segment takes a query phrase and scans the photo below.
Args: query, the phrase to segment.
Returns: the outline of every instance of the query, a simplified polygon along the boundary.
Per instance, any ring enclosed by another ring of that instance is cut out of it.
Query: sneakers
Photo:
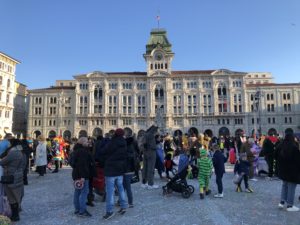
[[[92,215],[87,211],[86,211],[82,213],[81,213],[76,214],[80,217],[91,217]]]
[[[255,178],[252,178],[248,180],[253,181],[255,181],[253,182],[259,181]]]
[[[210,195],[211,194],[211,190],[207,190],[206,193],[206,195]]]
[[[284,202],[283,201],[279,203],[278,206],[279,209],[283,209],[284,207]]]
[[[247,187],[245,191],[248,193],[253,193],[253,189],[252,189],[249,187],[248,189]]]
[[[126,213],[126,209],[122,208],[117,212],[122,215]]]
[[[240,186],[237,186],[236,191],[236,192],[240,193],[238,192],[242,192],[242,190]]]
[[[215,194],[214,197],[217,198],[223,198],[224,197],[223,193],[217,193],[219,194]]]
[[[148,185],[148,189],[151,190],[152,189],[156,189],[160,187],[157,185],[153,185],[155,184],[151,185]]]
[[[115,215],[113,212],[106,212],[106,213],[103,217],[103,219],[107,220],[111,218]]]
[[[132,208],[135,206],[133,204],[128,204],[130,205],[127,207]]]
[[[147,188],[148,186],[148,184],[141,184],[142,189],[143,188]]]
[[[79,210],[75,210],[74,213],[76,215],[78,215],[79,214]]]
[[[299,211],[299,208],[295,206],[290,206],[289,208],[288,206],[286,210],[290,212],[295,212]]]

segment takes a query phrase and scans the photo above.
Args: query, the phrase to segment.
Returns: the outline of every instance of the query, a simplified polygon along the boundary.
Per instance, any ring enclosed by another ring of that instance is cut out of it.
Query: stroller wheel
[[[194,194],[194,187],[192,185],[188,185],[188,189],[192,195],[193,192]]]
[[[182,197],[185,198],[189,198],[191,194],[189,190],[190,189],[184,189],[182,192]]]

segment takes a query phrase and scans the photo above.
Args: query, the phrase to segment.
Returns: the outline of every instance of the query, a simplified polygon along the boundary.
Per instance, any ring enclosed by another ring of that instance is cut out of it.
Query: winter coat
[[[240,174],[244,173],[245,175],[249,175],[249,171],[250,165],[249,161],[239,160],[238,160],[235,165],[234,169],[234,173]]]
[[[146,131],[145,135],[146,141],[146,150],[151,151],[156,151],[156,141],[155,136],[157,132],[157,127],[153,126],[152,126]]]
[[[223,175],[225,172],[225,165],[224,165],[227,160],[227,159],[222,152],[218,150],[214,152],[213,157],[212,159],[215,172],[216,175]]]
[[[39,142],[39,143],[36,149],[36,157],[35,162],[36,166],[43,166],[47,165],[47,147],[46,142]]]
[[[295,144],[291,145],[288,151],[284,151],[283,148],[284,143],[282,143],[277,146],[275,157],[278,163],[278,174],[279,178],[285,181],[293,183],[300,184],[300,154],[299,145],[295,143]]]
[[[136,167],[136,163],[135,161],[137,158],[136,154],[137,154],[136,146],[134,142],[134,138],[132,137],[128,137],[127,139],[126,137],[127,151],[127,157],[126,170],[126,174],[129,174],[134,172]]]
[[[22,153],[22,149],[21,144],[17,146],[13,147],[9,150],[7,155],[0,161],[0,165],[2,166],[4,171],[3,172],[4,175],[13,175],[14,177],[14,183],[10,184],[3,184],[6,194],[11,205],[12,204],[16,203],[20,204],[22,196],[24,192],[23,179],[23,172],[25,168],[26,162],[26,158],[25,154]]]
[[[105,158],[104,165],[104,175],[108,177],[120,176],[124,175],[127,169],[127,144],[125,140],[122,136],[114,136],[110,142],[105,147],[104,153],[105,151],[104,160]]]
[[[240,153],[246,153],[247,157],[247,159],[249,162],[253,162],[255,157],[254,156],[254,155],[251,150],[252,146],[253,145],[247,142],[246,142],[242,144],[240,151]]]
[[[267,137],[263,143],[263,145],[262,150],[265,157],[266,158],[274,157],[275,148],[275,144],[268,138]]]
[[[104,166],[104,151],[105,147],[110,141],[110,139],[108,138],[104,138],[101,140],[97,140],[95,144],[95,161],[98,162],[100,167],[103,168]]]
[[[89,152],[88,148],[85,147],[80,144],[76,144],[73,149],[73,151],[71,155],[70,164],[72,167],[73,168],[72,175],[73,180],[76,180],[82,178],[88,179],[91,177],[92,173],[91,169],[92,167],[93,162],[91,154]]]

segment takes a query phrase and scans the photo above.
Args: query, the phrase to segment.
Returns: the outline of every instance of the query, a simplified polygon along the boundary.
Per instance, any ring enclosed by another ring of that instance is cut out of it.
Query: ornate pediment
[[[229,75],[234,74],[234,72],[227,69],[220,69],[215,71],[211,74],[214,75]]]
[[[163,71],[154,71],[153,73],[149,74],[149,76],[154,77],[166,77],[171,75],[167,72]]]
[[[101,71],[93,71],[95,72],[89,73],[87,74],[86,77],[91,78],[97,78],[106,77],[107,75],[107,74]]]

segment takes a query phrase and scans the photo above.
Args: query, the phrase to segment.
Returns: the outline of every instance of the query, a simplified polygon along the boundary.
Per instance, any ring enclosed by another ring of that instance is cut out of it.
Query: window
[[[116,126],[117,122],[115,119],[110,119],[109,121],[109,125],[112,126]]]
[[[196,89],[197,87],[197,82],[195,81],[191,81],[187,82],[187,88],[190,89]]]
[[[137,114],[140,115],[146,115],[146,96],[140,95],[138,95],[137,98]]]
[[[126,126],[132,125],[132,119],[128,118],[127,119],[123,119],[123,125]]]
[[[146,83],[137,83],[137,89],[140,90],[146,90]]]
[[[109,89],[112,90],[116,90],[117,88],[117,83],[109,83]]]
[[[173,96],[173,113],[176,114],[182,114],[182,103],[181,96],[179,95],[175,95],[177,96]]]
[[[177,89],[182,89],[182,83],[178,82],[173,82],[173,89],[177,90],[175,89],[179,90]]]
[[[117,112],[117,96],[108,96],[108,102],[109,110],[109,114],[116,114]]]
[[[129,96],[123,96],[122,99],[123,114],[131,114],[132,112],[132,97],[131,95]]]
[[[132,89],[132,83],[123,83],[122,86],[123,84],[123,89],[128,90]]]
[[[7,88],[11,88],[10,87],[11,82],[9,78],[7,81]]]

